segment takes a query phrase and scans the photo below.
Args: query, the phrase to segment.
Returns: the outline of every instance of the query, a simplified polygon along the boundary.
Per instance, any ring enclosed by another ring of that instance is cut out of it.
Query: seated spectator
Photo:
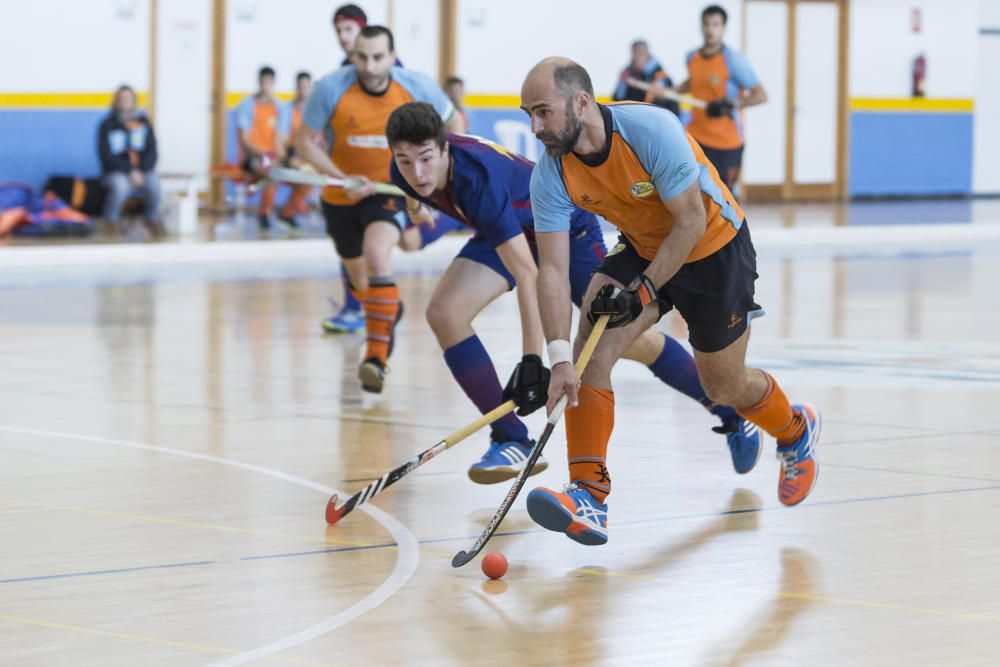
[[[648,42],[641,40],[637,40],[631,44],[631,60],[629,64],[622,72],[613,96],[614,101],[636,101],[650,103],[670,109],[675,115],[679,113],[679,108],[676,102],[661,99],[656,96],[656,87],[673,88],[672,81],[660,64],[649,52]],[[652,86],[637,87],[633,82],[641,82]]]
[[[129,197],[138,196],[144,200],[143,219],[150,233],[156,237],[162,237],[165,233],[160,217],[160,186],[155,170],[158,155],[155,133],[145,113],[137,108],[135,91],[129,86],[123,85],[115,92],[111,111],[100,125],[98,135],[98,149],[102,170],[102,181],[107,190],[103,216],[111,224],[119,226],[123,208]]]

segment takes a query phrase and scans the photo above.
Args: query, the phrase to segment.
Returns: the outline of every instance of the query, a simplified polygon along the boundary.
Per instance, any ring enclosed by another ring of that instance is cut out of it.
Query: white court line
[[[272,655],[304,643],[345,625],[381,604],[398,591],[413,575],[419,562],[419,544],[413,533],[391,515],[369,504],[364,504],[358,508],[386,528],[398,546],[397,561],[389,577],[377,588],[360,601],[337,614],[299,632],[252,650],[212,663],[209,667],[220,667],[242,664]],[[344,492],[286,473],[268,468],[231,459],[170,448],[77,434],[6,426],[0,425],[0,431],[56,438],[156,452],[192,459],[206,461],[253,472],[321,492],[327,495],[337,494],[346,497]]]

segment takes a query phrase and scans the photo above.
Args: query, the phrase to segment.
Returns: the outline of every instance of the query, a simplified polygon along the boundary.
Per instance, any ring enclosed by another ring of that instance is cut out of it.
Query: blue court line
[[[808,502],[795,508],[800,509],[901,499],[930,496],[947,495],[985,491],[1000,490],[1000,484],[992,486],[901,494],[826,501]],[[702,518],[716,518],[734,515],[777,511],[787,511],[791,509],[784,506],[771,506],[758,508],[746,508],[716,512],[710,512],[685,515],[677,515],[646,519],[638,519],[614,522],[616,526],[629,525],[636,525]],[[240,560],[259,560],[327,553],[333,553],[394,547],[394,543],[359,547],[345,547],[308,552],[282,553],[240,558]],[[470,535],[417,540],[420,545],[461,541],[470,541],[478,539],[478,535]],[[493,537],[505,537],[550,532],[540,528],[534,528],[515,531],[497,532]]]
[[[823,467],[839,468],[864,471],[877,472],[884,472],[907,475],[973,481],[1000,484],[1000,479],[974,476],[943,473],[926,472],[893,468],[889,468],[851,465],[845,464],[835,464],[827,462],[823,462]]]
[[[808,502],[795,508],[803,509],[921,497],[926,497],[1000,490],[1000,484],[992,486],[922,492],[826,501]],[[0,584],[31,582],[35,581],[125,573],[161,569],[166,569],[217,564],[215,560],[208,560],[86,572],[70,573],[0,580]],[[645,519],[638,519],[614,522],[618,526],[629,526],[704,518],[717,518],[735,515],[790,510],[783,506],[758,507],[683,515],[677,515]],[[265,560],[389,548],[397,546],[394,542],[360,546],[341,547],[329,549],[269,554],[241,557],[240,561]],[[475,540],[479,534],[418,540],[421,545]],[[549,532],[541,528],[515,531],[497,532],[494,537],[506,537]]]
[[[72,578],[125,573],[162,569],[168,569],[208,565],[217,563],[213,560],[199,561],[164,564],[126,568],[82,572],[68,573],[29,577],[6,579],[0,580],[0,584],[20,583],[56,579]]]

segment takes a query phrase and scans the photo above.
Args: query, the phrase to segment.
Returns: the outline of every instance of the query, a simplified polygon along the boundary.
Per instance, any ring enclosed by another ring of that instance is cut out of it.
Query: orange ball
[[[508,569],[508,562],[505,556],[499,552],[491,552],[484,557],[482,561],[482,570],[485,575],[491,579],[499,579],[505,575]]]

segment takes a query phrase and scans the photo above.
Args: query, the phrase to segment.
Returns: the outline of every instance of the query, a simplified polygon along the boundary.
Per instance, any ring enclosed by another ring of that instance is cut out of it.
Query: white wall
[[[589,70],[598,96],[612,93],[622,68],[629,63],[629,44],[637,38],[647,39],[653,52],[678,84],[686,78],[685,54],[701,45],[700,12],[708,2],[654,2],[649,0],[508,0],[458,0],[458,74],[466,80],[467,90],[472,93],[518,94],[525,75],[532,66],[544,57],[558,55],[572,58]],[[719,3],[730,13],[725,41],[734,48],[741,49],[742,1],[728,0]]]
[[[52,0],[33,0],[29,2],[3,0],[0,4],[0,64],[0,92],[111,92],[122,83],[128,83],[138,91],[146,91],[149,81],[149,0],[86,1]]]
[[[1000,194],[1000,125],[1000,52],[1000,2],[993,0],[982,0],[980,7],[977,64],[976,72],[977,84],[975,105],[973,184],[973,192],[979,194]]]
[[[768,103],[745,110],[746,127],[745,134],[747,147],[744,158],[743,179],[747,185],[784,183],[786,168],[786,108],[788,65],[787,31],[788,17],[788,5],[784,2],[753,2],[748,7],[746,14],[746,54],[768,93]]]
[[[155,121],[159,139],[159,169],[164,172],[206,174],[208,169],[210,156],[211,92],[211,56],[212,21],[211,0],[170,0],[158,3],[157,34]],[[202,188],[206,187],[207,181],[200,184]]]
[[[258,68],[268,64],[276,70],[278,91],[289,92],[294,91],[294,78],[297,72],[303,70],[311,72],[315,79],[339,67],[344,57],[331,24],[333,10],[341,3],[318,0],[228,0],[227,7],[226,82],[228,92],[250,92],[256,89]],[[387,2],[356,2],[367,12],[370,24],[384,24],[387,16]]]
[[[437,79],[440,53],[439,28],[440,4],[438,0],[396,0],[394,4],[391,25],[397,44],[397,52],[405,67],[423,72]]]
[[[850,19],[850,97],[909,97],[911,92],[911,71],[913,58],[923,52],[927,60],[926,96],[942,98],[972,98],[976,88],[976,60],[979,0],[864,0],[851,2]],[[915,34],[911,28],[911,13],[912,9],[920,9],[922,16],[921,32]]]

